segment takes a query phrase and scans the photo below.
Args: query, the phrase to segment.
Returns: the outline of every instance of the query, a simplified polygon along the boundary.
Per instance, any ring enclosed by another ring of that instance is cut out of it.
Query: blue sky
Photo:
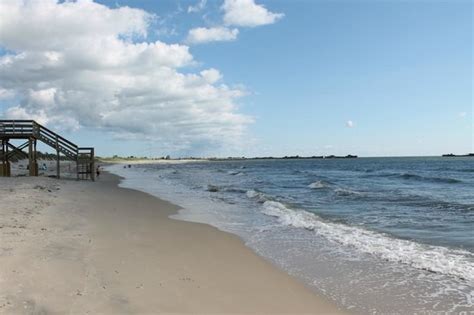
[[[198,5],[200,1],[97,1],[112,10],[125,6],[139,9],[155,15],[147,25],[147,35],[131,39],[133,43],[158,41],[166,44],[187,47],[194,61],[176,67],[181,74],[192,75],[211,68],[217,70],[222,77],[211,85],[226,86],[220,95],[221,104],[232,103],[232,108],[224,112],[216,111],[216,117],[233,117],[219,120],[219,129],[212,117],[213,104],[194,133],[204,132],[204,136],[181,135],[179,129],[156,128],[162,139],[140,141],[142,131],[135,125],[127,125],[121,116],[109,121],[102,121],[71,110],[74,106],[67,102],[55,104],[62,107],[49,113],[43,103],[42,113],[64,120],[63,113],[68,112],[77,128],[64,130],[66,134],[80,144],[96,146],[100,155],[195,155],[240,156],[354,154],[363,156],[436,155],[449,152],[465,153],[474,151],[473,129],[472,74],[472,2],[465,1],[255,1],[255,6],[264,7],[267,14],[275,14],[272,19],[249,26],[244,20],[225,21],[223,1],[206,1],[197,12],[188,12],[190,7]],[[0,100],[4,112],[20,103],[17,109],[8,111],[9,115],[34,109],[38,115],[38,100],[29,94],[25,102],[26,87],[16,89],[11,80],[3,85],[0,78],[0,87],[16,91],[14,96]],[[196,28],[217,28],[234,39],[192,40],[188,32]],[[30,52],[34,49],[2,38],[0,30],[0,54]],[[170,124],[189,126],[190,118],[175,120],[181,112],[171,116]],[[63,90],[70,83],[54,86],[57,100],[60,86]],[[150,127],[160,119],[167,120],[168,114],[150,121]],[[226,89],[237,91],[243,95],[229,96]],[[56,120],[45,118],[51,128]],[[126,110],[123,115],[130,117],[134,112]],[[167,107],[151,101],[150,106]],[[33,87],[50,85],[37,83]],[[236,137],[230,141],[218,139]],[[206,136],[215,133],[215,137]]]

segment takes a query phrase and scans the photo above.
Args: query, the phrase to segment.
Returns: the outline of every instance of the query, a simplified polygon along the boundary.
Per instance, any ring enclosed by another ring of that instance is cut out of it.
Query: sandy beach
[[[53,179],[44,177],[0,178],[0,314],[50,314],[54,313],[89,314],[214,313],[224,314],[237,313],[335,314],[341,311],[305,286],[252,252],[238,238],[207,225],[174,220],[167,218],[179,208],[145,193],[118,187],[119,177],[104,173],[97,182]]]

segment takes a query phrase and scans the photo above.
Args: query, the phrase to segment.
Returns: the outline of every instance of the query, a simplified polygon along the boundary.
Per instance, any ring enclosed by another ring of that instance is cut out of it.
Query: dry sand
[[[340,313],[337,308],[285,273],[279,270],[244,246],[238,238],[206,225],[169,219],[168,216],[178,210],[176,206],[144,193],[118,187],[118,177],[104,173],[97,182],[65,180],[60,181],[50,178],[0,178],[0,314],[88,314],[96,314],[217,313],[221,314],[240,313],[289,313],[327,314]]]
[[[37,160],[39,169],[38,172],[39,176],[51,176],[55,177],[57,174],[57,162],[54,160]],[[77,178],[76,167],[76,163],[72,161],[66,160],[60,162],[60,174],[61,178],[66,178],[73,179]],[[24,159],[11,164],[11,172],[12,176],[26,176],[30,173],[27,168],[29,163],[27,159]],[[46,166],[46,168],[43,167]]]

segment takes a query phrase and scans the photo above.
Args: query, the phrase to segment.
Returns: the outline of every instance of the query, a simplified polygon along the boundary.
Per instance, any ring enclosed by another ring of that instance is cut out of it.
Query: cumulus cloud
[[[349,120],[346,122],[346,127],[351,128],[355,127],[354,126],[354,125],[353,121]]]
[[[147,40],[147,34],[154,16],[142,10],[125,7],[112,8],[87,0],[60,2],[55,0],[27,1],[1,0],[0,5],[0,46],[9,53],[0,56],[0,98],[10,98],[12,102],[3,115],[10,118],[32,118],[44,123],[71,129],[90,127],[109,131],[120,137],[133,138],[139,137],[153,139],[170,147],[188,149],[194,146],[220,146],[239,139],[252,119],[239,113],[235,101],[244,93],[239,89],[230,87],[221,82],[222,75],[215,68],[193,73],[188,70],[196,63],[187,46]]]
[[[187,12],[190,13],[196,13],[202,11],[205,7],[207,3],[207,0],[200,0],[200,1],[196,3],[196,4],[192,6],[192,5],[188,7]]]
[[[284,13],[274,13],[269,11],[262,5],[256,4],[254,0],[225,0],[221,8],[224,12],[223,20],[226,25],[230,25],[246,27],[254,27],[263,25],[272,24],[284,17]]]
[[[211,84],[215,83],[221,79],[222,77],[222,76],[218,70],[213,68],[209,68],[211,69],[207,69],[200,72],[201,76],[209,83]]]
[[[187,37],[186,42],[190,44],[199,44],[211,42],[216,41],[232,41],[236,39],[239,33],[238,29],[232,29],[225,27],[216,27],[208,28],[201,27],[195,28],[190,30]]]

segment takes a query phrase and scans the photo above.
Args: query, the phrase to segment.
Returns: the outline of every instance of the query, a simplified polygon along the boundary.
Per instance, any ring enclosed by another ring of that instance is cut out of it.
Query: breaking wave
[[[388,235],[367,230],[357,227],[353,227],[342,224],[326,222],[313,213],[302,210],[297,210],[291,209],[279,202],[268,200],[262,204],[262,212],[267,215],[277,218],[281,224],[309,230],[313,231],[319,235],[333,242],[352,247],[361,252],[373,255],[388,261],[402,263],[423,270],[452,276],[472,282],[474,282],[474,254],[467,251],[450,249],[445,247],[426,245],[407,240],[393,238]]]
[[[251,199],[253,199],[260,203],[265,203],[263,202],[269,201],[270,198],[265,194],[261,192],[254,190],[250,190],[246,192],[246,196]]]

